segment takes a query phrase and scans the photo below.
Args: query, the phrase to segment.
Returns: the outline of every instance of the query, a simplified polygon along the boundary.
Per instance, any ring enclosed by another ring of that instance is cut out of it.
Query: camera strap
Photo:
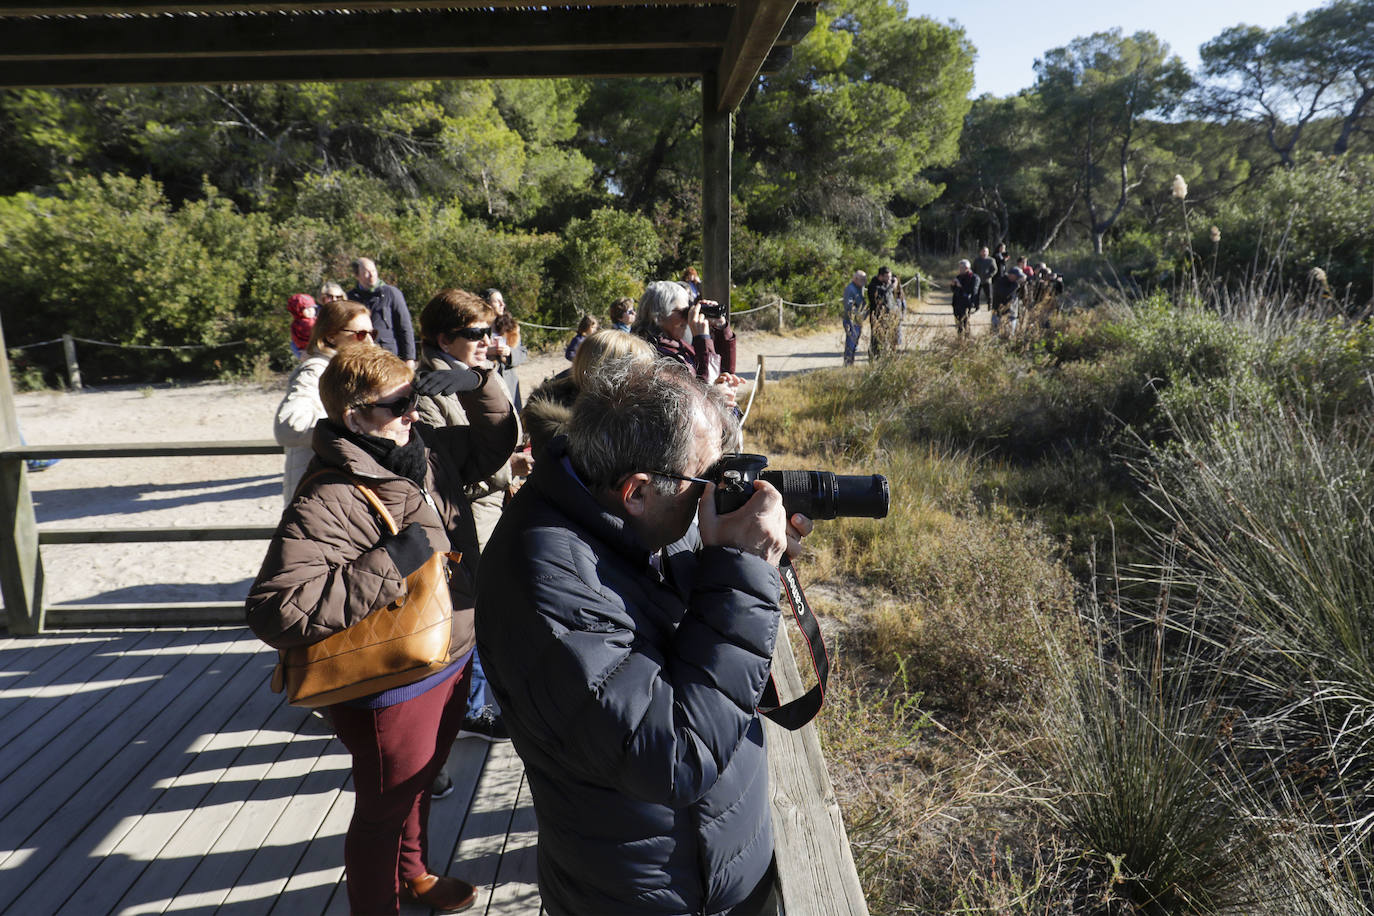
[[[795,569],[788,557],[784,555],[779,570],[786,595],[799,629],[807,646],[817,681],[806,693],[784,704],[781,702],[771,671],[757,711],[787,730],[799,730],[814,718],[822,707],[829,671],[828,659],[818,624],[806,598]],[[779,632],[778,639],[788,638],[784,632]]]

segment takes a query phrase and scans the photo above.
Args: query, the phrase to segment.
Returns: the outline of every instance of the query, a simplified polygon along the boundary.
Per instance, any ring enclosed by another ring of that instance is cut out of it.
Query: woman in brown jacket
[[[320,395],[329,418],[315,427],[314,457],[300,493],[286,509],[247,602],[248,623],[261,639],[280,649],[313,643],[354,623],[404,594],[405,578],[437,551],[460,551],[464,558],[451,569],[450,589],[454,605],[450,667],[417,683],[328,708],[336,732],[352,754],[355,808],[344,844],[350,910],[355,914],[396,914],[400,898],[451,912],[474,904],[477,891],[467,881],[430,874],[423,859],[431,783],[443,765],[464,716],[473,644],[473,571],[477,554],[476,533],[463,487],[488,477],[510,457],[518,427],[500,377],[484,371],[451,372],[427,386],[414,385],[411,371],[398,357],[378,347],[345,346],[320,377]],[[460,392],[470,425],[436,429],[417,422],[416,399],[438,383],[442,393]],[[393,536],[355,487],[350,476],[373,490],[395,519],[399,532]]]

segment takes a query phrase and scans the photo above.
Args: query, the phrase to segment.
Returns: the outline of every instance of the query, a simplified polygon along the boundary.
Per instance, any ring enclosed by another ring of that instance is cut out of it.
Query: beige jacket
[[[508,462],[490,477],[466,488],[465,492],[471,502],[479,546],[483,549],[501,516],[507,491],[513,480]],[[468,425],[468,419],[457,394],[422,397],[419,402],[419,413],[422,421],[437,428]],[[449,371],[452,365],[429,343],[423,343],[419,365],[416,370],[417,378],[436,372]]]
[[[347,627],[404,594],[404,579],[380,541],[390,532],[361,494],[340,474],[316,477],[286,508],[246,603],[247,620],[254,633],[276,649],[310,644]],[[414,428],[429,447],[429,465],[425,487],[388,472],[328,420],[317,425],[313,441],[314,458],[308,471],[341,467],[371,487],[391,513],[399,529],[417,521],[425,530],[433,548],[463,553],[450,581],[454,610],[452,649],[456,658],[474,645],[472,613],[478,547],[471,512],[463,487],[486,478],[510,458],[519,428],[502,381],[490,372],[479,389],[459,395],[469,417],[476,418],[472,425],[437,429],[418,423]]]
[[[315,425],[327,416],[318,393],[319,379],[329,362],[329,356],[313,354],[306,357],[289,376],[286,394],[278,407],[274,421],[274,439],[285,448],[285,462],[283,482],[283,499],[288,504],[314,454],[311,444]]]

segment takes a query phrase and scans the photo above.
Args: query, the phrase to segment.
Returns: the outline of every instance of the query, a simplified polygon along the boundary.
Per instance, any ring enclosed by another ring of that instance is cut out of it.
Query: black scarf
[[[385,469],[397,475],[411,480],[421,487],[425,484],[428,462],[428,451],[417,430],[412,425],[410,439],[406,445],[398,446],[393,440],[355,432],[345,428],[340,430],[345,438],[359,447]]]

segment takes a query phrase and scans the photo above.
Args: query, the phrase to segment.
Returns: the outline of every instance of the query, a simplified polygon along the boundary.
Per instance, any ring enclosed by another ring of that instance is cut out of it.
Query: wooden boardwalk
[[[284,704],[266,687],[276,656],[241,626],[67,631],[0,640],[0,915],[144,913],[347,914],[343,877],[343,840],[352,809],[348,753],[319,718]],[[457,791],[432,805],[430,868],[465,878],[483,888],[475,914],[540,916],[535,867],[536,823],[521,764],[509,743],[458,740],[447,764]],[[864,916],[867,911],[814,728],[789,733],[765,721],[782,905],[793,916]],[[779,639],[773,669],[785,697],[802,692],[787,640]]]
[[[11,914],[185,913],[281,914],[348,913],[342,868],[344,834],[352,809],[348,753],[319,718],[283,704],[266,686],[276,655],[241,627],[57,632],[35,637],[0,639],[0,912]],[[457,741],[447,767],[458,790],[432,806],[430,867],[464,877],[485,888],[473,913],[537,915],[541,909],[535,884],[535,822],[520,762],[508,745],[468,739]]]

